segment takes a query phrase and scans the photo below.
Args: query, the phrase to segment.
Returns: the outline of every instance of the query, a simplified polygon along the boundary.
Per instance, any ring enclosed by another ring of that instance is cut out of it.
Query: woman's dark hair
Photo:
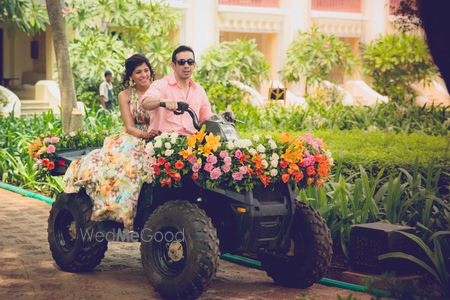
[[[133,72],[136,68],[144,63],[147,65],[150,71],[150,77],[152,81],[155,79],[155,74],[148,59],[143,55],[139,54],[134,54],[125,61],[125,71],[123,76],[122,85],[125,89],[129,87],[129,81]]]

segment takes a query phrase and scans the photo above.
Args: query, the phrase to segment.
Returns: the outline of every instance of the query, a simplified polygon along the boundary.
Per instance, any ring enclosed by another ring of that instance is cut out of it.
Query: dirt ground
[[[134,299],[161,299],[159,295],[155,293],[145,278],[141,263],[138,243],[109,243],[107,252],[103,261],[93,272],[76,274],[63,272],[53,263],[47,241],[47,220],[50,208],[48,204],[4,190],[0,188],[0,299]],[[221,260],[219,270],[209,289],[199,299],[337,299],[338,294],[345,299],[350,294],[359,299],[370,299],[369,295],[317,284],[306,290],[282,288],[274,284],[270,278],[262,271],[244,267]]]

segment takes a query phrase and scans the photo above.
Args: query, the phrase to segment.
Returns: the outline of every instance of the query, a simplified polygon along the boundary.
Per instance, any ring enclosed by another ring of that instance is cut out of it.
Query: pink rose
[[[236,172],[232,174],[233,179],[237,181],[238,181],[242,180],[243,176],[242,173],[238,172]]]
[[[242,151],[239,149],[237,150],[236,150],[234,155],[235,155],[236,158],[240,159],[243,155]]]
[[[207,162],[213,165],[217,163],[217,157],[214,155],[209,155],[207,158]]]
[[[223,166],[222,165],[222,169],[224,173],[228,173],[229,172],[231,168],[229,164],[228,166],[227,164]]]
[[[192,167],[192,171],[195,173],[196,173],[200,170],[201,166],[200,164],[196,163],[194,163]]]
[[[48,137],[47,137],[43,139],[43,143],[46,144],[50,143],[51,139]]]
[[[232,161],[231,157],[226,157],[224,158],[224,162],[226,165],[230,165]]]
[[[210,176],[212,180],[217,180],[215,179],[219,178],[222,173],[221,174],[220,168],[216,167],[218,168],[215,168],[211,171]]]
[[[50,144],[47,148],[47,152],[48,154],[55,153],[56,149],[54,145]]]
[[[55,144],[59,142],[61,140],[57,137],[52,137],[50,140],[51,143]]]
[[[247,174],[248,168],[246,166],[241,166],[239,169],[241,174],[242,173],[243,175]]]
[[[228,157],[228,153],[226,151],[222,150],[219,155],[220,157],[224,159],[224,158]]]
[[[208,172],[211,172],[213,168],[213,164],[209,163],[206,163],[204,167],[204,170]]]
[[[191,154],[187,159],[189,163],[191,163],[193,166],[197,161],[197,157],[195,155]]]

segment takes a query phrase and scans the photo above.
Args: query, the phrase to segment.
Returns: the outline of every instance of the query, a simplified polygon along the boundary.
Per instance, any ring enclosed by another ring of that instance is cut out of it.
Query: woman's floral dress
[[[146,145],[145,141],[123,131],[118,135],[107,137],[102,148],[94,150],[87,155],[71,163],[64,177],[64,193],[75,193],[84,188],[93,201],[93,209],[91,217],[93,221],[113,220],[124,224],[125,228],[132,230],[134,217],[136,212],[138,198],[142,185],[146,181],[150,183],[153,177],[153,153]],[[150,113],[139,109],[137,91],[131,89],[129,104],[131,113],[138,128],[145,131],[150,123]]]

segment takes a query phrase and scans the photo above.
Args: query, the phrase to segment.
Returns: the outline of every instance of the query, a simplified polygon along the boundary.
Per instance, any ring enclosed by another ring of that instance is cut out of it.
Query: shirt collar
[[[177,85],[177,81],[175,76],[174,73],[173,73],[168,76],[168,81],[169,85],[173,85],[171,86]],[[191,79],[189,79],[189,81],[190,87],[194,88],[196,87],[195,82]]]

